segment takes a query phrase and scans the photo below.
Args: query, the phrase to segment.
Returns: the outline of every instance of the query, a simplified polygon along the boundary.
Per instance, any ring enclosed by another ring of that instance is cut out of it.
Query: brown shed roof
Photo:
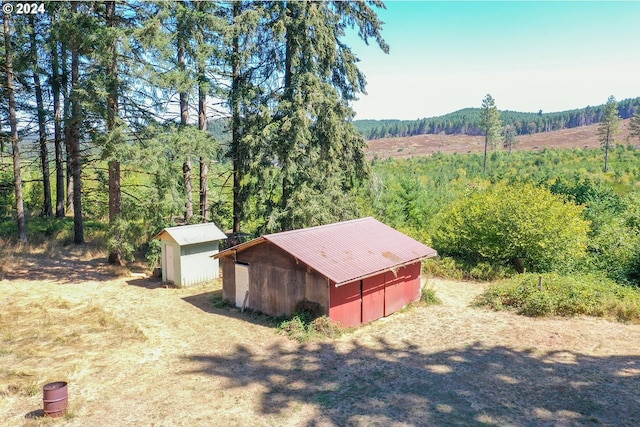
[[[360,219],[267,235],[225,250],[213,256],[218,259],[267,241],[272,243],[334,282],[338,285],[371,276],[389,269],[414,262],[423,258],[437,255],[435,250],[372,218],[368,217]]]

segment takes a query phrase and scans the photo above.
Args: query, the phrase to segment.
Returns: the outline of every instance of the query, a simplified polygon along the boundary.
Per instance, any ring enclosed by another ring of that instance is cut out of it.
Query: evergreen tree
[[[374,12],[368,5],[358,2],[288,2],[281,4],[280,20],[284,25],[282,53],[284,58],[283,85],[274,116],[274,130],[271,145],[274,157],[272,163],[279,165],[274,172],[279,199],[273,199],[264,205],[269,207],[266,213],[268,230],[286,230],[345,218],[354,215],[349,198],[350,189],[365,175],[363,150],[364,140],[355,130],[351,122],[354,113],[348,105],[359,92],[364,92],[365,78],[356,66],[357,59],[353,53],[341,40],[347,26],[357,26],[362,39],[374,38],[385,52],[388,48],[380,34],[381,25]]]
[[[515,127],[511,125],[506,125],[503,129],[503,147],[508,150],[509,153],[511,153],[513,148],[517,145],[517,136]]]
[[[43,204],[41,210],[42,215],[50,218],[53,214],[49,168],[46,125],[46,112],[43,97],[43,91],[40,76],[42,72],[39,65],[38,46],[42,44],[38,39],[38,34],[40,31],[39,19],[34,15],[29,15],[30,39],[30,54],[33,82],[33,87],[35,92],[36,102],[38,129],[38,141],[43,188]]]
[[[640,140],[640,107],[637,107],[634,115],[631,119],[629,125],[630,132],[630,136]]]
[[[501,124],[500,117],[500,113],[495,105],[495,101],[490,94],[487,94],[482,102],[482,108],[480,116],[480,124],[485,137],[483,164],[483,174],[486,174],[487,151],[489,145],[493,146],[499,135]]]
[[[26,219],[24,207],[22,182],[20,164],[20,157],[18,127],[17,110],[16,105],[14,79],[13,56],[13,47],[11,41],[11,25],[10,23],[11,15],[4,12],[3,17],[4,40],[5,52],[6,88],[9,110],[9,120],[11,131],[11,141],[13,157],[14,186],[16,201],[15,201],[19,238],[22,243],[27,243],[27,238]]]
[[[610,96],[605,104],[602,121],[598,126],[597,131],[599,140],[605,151],[604,173],[608,171],[608,156],[610,148],[619,129],[620,122],[621,120],[618,114],[618,106],[615,97]]]

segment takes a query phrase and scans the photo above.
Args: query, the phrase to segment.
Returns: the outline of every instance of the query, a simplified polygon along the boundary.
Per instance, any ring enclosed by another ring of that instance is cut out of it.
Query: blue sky
[[[385,55],[373,42],[368,46],[351,36],[346,39],[361,61],[359,65],[367,78],[367,94],[353,104],[357,119],[412,119],[442,115],[467,107],[479,107],[484,96],[490,92],[500,110],[553,112],[605,103],[609,95],[614,95],[618,100],[640,96],[640,2],[477,2],[387,1],[385,9],[377,12],[384,23],[383,34],[390,47],[390,55]]]

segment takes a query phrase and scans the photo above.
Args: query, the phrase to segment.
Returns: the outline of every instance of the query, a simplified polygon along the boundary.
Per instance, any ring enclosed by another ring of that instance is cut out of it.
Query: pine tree
[[[607,101],[604,108],[602,122],[598,125],[597,132],[599,140],[605,151],[604,173],[608,171],[608,156],[610,148],[619,129],[621,119],[620,118],[618,112],[618,106],[615,97],[610,96]]]
[[[46,111],[44,106],[43,93],[40,77],[42,71],[39,66],[38,45],[38,36],[39,24],[36,19],[36,15],[29,15],[30,37],[30,54],[33,82],[36,100],[38,130],[39,136],[38,141],[43,188],[43,203],[41,211],[42,215],[50,218],[53,214],[50,179],[49,174],[49,165],[47,144],[46,121]]]
[[[482,108],[480,116],[480,124],[485,137],[483,164],[483,174],[486,174],[487,151],[489,145],[493,146],[498,137],[501,126],[500,117],[500,113],[495,105],[495,101],[490,94],[487,94],[482,102]]]
[[[387,51],[388,47],[380,35],[381,25],[374,11],[368,5],[358,2],[288,2],[281,5],[280,20],[284,26],[282,54],[284,58],[283,85],[275,113],[274,131],[271,146],[275,157],[277,184],[280,188],[279,199],[265,205],[272,207],[267,213],[267,230],[284,230],[342,219],[354,215],[349,198],[350,189],[366,174],[363,152],[364,141],[352,125],[353,112],[348,103],[364,90],[365,80],[356,65],[357,59],[351,50],[341,40],[346,26],[357,26],[362,39],[375,38],[382,50]]]
[[[630,136],[640,140],[640,107],[636,107],[636,110],[634,115],[631,119],[629,124]]]
[[[21,176],[18,125],[16,106],[14,80],[13,55],[13,49],[11,41],[11,27],[10,23],[11,15],[7,13],[3,13],[3,19],[5,54],[5,64],[7,84],[6,89],[9,107],[9,120],[11,131],[11,140],[13,156],[14,186],[16,201],[16,209],[19,238],[22,243],[27,243],[27,235],[26,220],[23,197],[22,180]]]

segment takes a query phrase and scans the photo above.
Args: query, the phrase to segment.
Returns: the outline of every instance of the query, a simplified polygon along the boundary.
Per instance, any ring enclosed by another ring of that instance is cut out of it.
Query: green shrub
[[[437,296],[433,288],[426,285],[422,287],[420,301],[428,305],[438,305],[442,303],[442,302]]]
[[[519,271],[549,271],[557,269],[569,269],[583,259],[586,253],[588,222],[582,218],[583,207],[565,201],[548,190],[525,184],[511,185],[497,184],[485,190],[476,191],[444,208],[437,216],[432,239],[434,247],[444,255],[456,256],[472,262],[482,262],[488,265],[514,266]]]
[[[332,321],[326,316],[322,315],[323,311],[319,303],[303,300],[296,304],[292,317],[279,323],[278,329],[290,338],[299,342],[304,342],[311,339],[336,338],[342,334],[343,330],[339,325]]]
[[[540,275],[536,274],[522,274],[493,285],[477,298],[476,305],[486,306],[496,310],[512,310],[519,314],[530,316],[538,316],[557,315],[562,316],[585,315],[614,318],[621,321],[629,322],[640,322],[640,289],[618,284],[607,278],[591,275],[581,275],[563,276],[553,273]],[[540,276],[542,281],[540,286]]]

